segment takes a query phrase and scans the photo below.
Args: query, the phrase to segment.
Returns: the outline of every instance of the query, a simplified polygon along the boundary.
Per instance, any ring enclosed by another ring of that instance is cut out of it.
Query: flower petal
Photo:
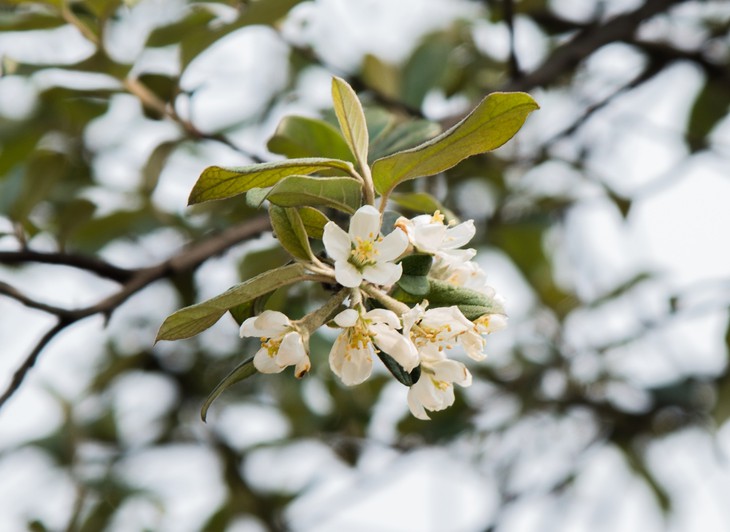
[[[422,403],[419,400],[417,394],[414,390],[414,387],[411,387],[408,392],[407,399],[408,405],[411,412],[416,418],[423,420],[430,420],[430,418],[427,414]]]
[[[311,366],[310,360],[308,356],[306,356],[296,364],[295,369],[295,378],[302,378],[310,370]]]
[[[365,317],[375,323],[380,323],[385,324],[389,327],[395,329],[401,329],[401,324],[399,318],[393,311],[384,309],[378,309],[376,308],[365,313]]]
[[[391,285],[397,281],[402,276],[402,265],[389,262],[379,262],[373,265],[369,265],[364,268],[361,276],[368,281],[380,285]]]
[[[373,205],[365,205],[357,210],[350,220],[349,233],[350,240],[354,241],[358,238],[365,240],[375,240],[378,236],[380,232],[381,220],[379,211]]]
[[[346,261],[335,261],[335,277],[338,283],[343,286],[353,288],[358,287],[362,283],[363,275],[354,265]]]
[[[277,364],[274,357],[270,356],[267,349],[262,348],[255,354],[253,362],[257,370],[262,373],[272,374],[283,371],[284,367]]]
[[[465,365],[457,361],[445,359],[433,363],[431,366],[434,372],[434,377],[440,381],[453,382],[464,387],[471,385],[472,377]]]
[[[443,249],[455,249],[461,247],[469,242],[474,236],[476,231],[473,220],[469,220],[448,229],[447,231],[441,247]]]
[[[411,341],[393,329],[384,324],[376,324],[371,326],[370,330],[374,335],[373,339],[378,348],[392,356],[406,371],[410,372],[418,365],[420,361],[416,347]]]
[[[261,336],[270,337],[268,338],[282,336],[289,328],[291,326],[291,322],[287,316],[281,312],[269,310],[264,310],[256,319],[254,323],[256,329],[261,332]]]
[[[377,258],[378,262],[392,261],[396,259],[405,252],[409,244],[408,236],[401,229],[396,229],[380,241],[375,243],[374,246],[377,251]]]
[[[469,357],[477,361],[485,360],[486,356],[483,351],[486,344],[485,340],[479,333],[472,329],[463,333],[463,334],[459,336],[459,341]]]
[[[325,224],[323,235],[323,241],[327,254],[336,261],[347,261],[350,256],[351,250],[351,242],[347,233],[343,230],[334,222],[330,221]]]
[[[442,247],[442,243],[446,235],[447,228],[442,224],[429,224],[423,225],[418,225],[414,228],[412,237],[414,245],[421,251],[429,253],[434,253]]]
[[[302,359],[307,357],[307,355],[301,334],[295,331],[291,331],[284,336],[280,345],[276,358],[279,365],[284,366],[294,365],[300,362]]]
[[[348,386],[353,386],[364,382],[371,374],[372,368],[371,343],[368,348],[351,349],[349,353],[351,357],[345,357],[343,365],[341,378],[343,383]]]
[[[356,323],[359,317],[359,313],[355,310],[351,308],[344,310],[335,316],[334,320],[338,326],[345,328],[349,327],[353,327]]]

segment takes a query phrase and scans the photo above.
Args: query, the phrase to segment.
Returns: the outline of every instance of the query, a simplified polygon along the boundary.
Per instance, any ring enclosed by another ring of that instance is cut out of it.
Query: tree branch
[[[122,283],[127,281],[134,275],[135,271],[118,267],[97,258],[83,255],[63,252],[54,253],[34,251],[26,249],[18,251],[8,251],[0,252],[0,264],[14,265],[30,263],[39,263],[59,265],[64,265],[91,272],[101,277],[113,280]]]
[[[647,0],[643,5],[634,11],[617,16],[601,25],[589,27],[582,30],[569,41],[556,49],[543,63],[540,67],[519,79],[511,81],[499,89],[506,91],[524,91],[552,84],[563,75],[571,71],[581,62],[602,46],[615,42],[631,40],[640,24],[650,18],[686,0]]]
[[[108,318],[123,303],[130,297],[156,281],[184,272],[195,270],[198,266],[207,260],[222,253],[236,244],[259,235],[269,228],[268,216],[259,216],[186,247],[168,259],[154,266],[130,271],[131,275],[124,283],[118,292],[88,307],[72,310],[63,309],[33,301],[5,283],[0,284],[0,292],[14,298],[27,306],[48,312],[58,317],[58,323],[45,334],[14,374],[9,386],[0,398],[0,409],[5,403],[19,388],[41,353],[51,340],[62,330],[76,322],[97,314],[101,314]]]

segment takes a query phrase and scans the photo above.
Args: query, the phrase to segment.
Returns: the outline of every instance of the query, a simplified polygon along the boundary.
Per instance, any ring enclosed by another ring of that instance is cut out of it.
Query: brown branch
[[[29,308],[40,310],[60,317],[65,316],[67,312],[65,309],[39,302],[30,298],[12,286],[4,282],[0,281],[0,295],[4,295],[19,302]]]
[[[565,74],[570,72],[581,62],[603,46],[615,42],[631,40],[640,24],[648,19],[669,9],[673,6],[687,0],[647,0],[643,5],[634,11],[617,16],[599,26],[588,27],[578,32],[571,40],[554,50],[552,54],[535,70],[516,80],[511,80],[499,90],[512,91],[524,91],[554,83]]]
[[[6,251],[0,252],[0,264],[14,265],[30,263],[39,263],[70,266],[79,269],[91,272],[101,277],[124,283],[134,275],[134,270],[127,269],[118,267],[97,258],[83,255],[63,252],[42,252],[23,249],[18,251]]]
[[[168,259],[154,266],[135,270],[118,292],[88,307],[72,310],[62,309],[36,302],[24,296],[8,285],[0,285],[9,288],[5,293],[30,307],[52,313],[58,317],[59,322],[44,335],[14,374],[9,386],[0,398],[0,408],[19,389],[28,373],[34,365],[42,351],[59,332],[76,322],[97,314],[101,314],[108,318],[123,303],[130,297],[156,281],[173,276],[180,273],[194,270],[205,261],[224,252],[236,244],[259,235],[269,228],[268,216],[259,216],[192,245],[186,247]]]

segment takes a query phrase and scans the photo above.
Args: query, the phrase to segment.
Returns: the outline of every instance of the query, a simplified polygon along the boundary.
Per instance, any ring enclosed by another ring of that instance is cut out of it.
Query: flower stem
[[[377,288],[375,286],[367,284],[363,284],[361,288],[365,292],[370,296],[378,301],[388,309],[393,311],[400,315],[411,309],[407,305],[393,298]]]

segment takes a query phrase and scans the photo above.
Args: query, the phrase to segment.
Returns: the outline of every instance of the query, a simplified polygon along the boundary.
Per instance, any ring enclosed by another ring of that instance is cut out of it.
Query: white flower
[[[334,319],[337,324],[344,329],[335,341],[329,355],[330,366],[335,374],[347,385],[355,385],[364,381],[370,376],[372,369],[372,359],[376,348],[388,353],[407,371],[413,370],[420,362],[415,346],[404,336],[396,331],[401,327],[400,321],[394,312],[382,309],[375,309],[362,313],[354,309],[346,309],[338,314]]]
[[[407,399],[410,410],[415,417],[425,420],[430,419],[426,411],[440,411],[452,405],[455,399],[453,384],[458,384],[464,387],[471,385],[472,377],[469,371],[462,363],[448,359],[439,351],[436,357],[424,357],[421,364],[421,375],[418,381],[409,388]]]
[[[445,307],[439,307],[425,310],[425,305],[418,304],[403,315],[404,334],[408,335],[416,347],[421,357],[427,359],[437,359],[444,350],[453,348],[462,334],[472,329],[474,326],[462,313],[457,306]]]
[[[305,348],[303,338],[286,315],[276,311],[266,310],[258,316],[246,319],[241,326],[240,333],[241,337],[259,337],[261,341],[261,347],[254,356],[254,365],[260,373],[277,373],[291,365],[295,365],[295,375],[298,379],[310,370],[310,361]]]
[[[410,220],[402,217],[397,220],[395,225],[403,230],[408,236],[410,243],[420,252],[432,254],[441,254],[459,257],[463,260],[468,260],[473,257],[476,252],[472,250],[457,250],[472,239],[475,233],[475,228],[473,220],[469,220],[460,224],[453,226],[444,223],[444,216],[437,210],[433,215],[423,215],[417,216]]]
[[[396,230],[384,237],[380,236],[381,220],[379,211],[371,205],[366,205],[357,210],[351,219],[348,234],[333,222],[328,222],[324,228],[323,242],[328,255],[335,260],[335,275],[337,282],[346,287],[358,287],[364,279],[375,284],[390,285],[399,279],[402,273],[402,265],[392,263],[408,248],[408,238],[402,231]]]

